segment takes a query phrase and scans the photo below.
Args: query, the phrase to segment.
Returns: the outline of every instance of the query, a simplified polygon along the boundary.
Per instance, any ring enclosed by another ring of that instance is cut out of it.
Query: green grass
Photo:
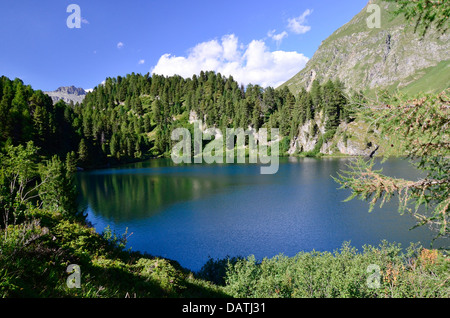
[[[378,34],[380,30],[376,28],[371,29],[367,27],[366,19],[371,15],[365,11],[367,10],[363,10],[358,14],[350,21],[335,32],[328,38],[323,43],[330,43],[334,41],[343,37],[349,36],[350,37],[356,33],[364,32],[368,32],[374,35]],[[404,17],[400,16],[396,16],[392,13],[395,9],[395,4],[378,0],[376,1],[372,1],[372,3],[379,4],[381,9],[380,22],[381,28],[385,30],[397,25],[406,23]]]
[[[420,92],[423,93],[437,93],[441,92],[450,87],[450,60],[445,60],[447,61],[442,61],[435,66],[423,70],[418,73],[424,73],[424,75],[415,81],[403,88],[400,88],[400,91],[410,96],[415,95]]]

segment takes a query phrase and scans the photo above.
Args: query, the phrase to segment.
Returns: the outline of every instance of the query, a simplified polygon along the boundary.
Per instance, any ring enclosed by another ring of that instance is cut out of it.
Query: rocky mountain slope
[[[70,86],[66,87],[60,87],[56,90],[51,92],[45,92],[45,94],[49,95],[52,99],[55,104],[58,100],[62,100],[67,103],[70,103],[71,101],[75,104],[77,103],[81,103],[84,99],[87,93],[83,88],[78,88],[74,86]]]
[[[380,89],[399,90],[409,95],[416,95],[417,93],[440,92],[450,86],[450,34],[430,29],[424,38],[419,32],[414,32],[414,26],[402,16],[395,17],[391,12],[396,9],[396,4],[379,0],[371,0],[364,9],[349,22],[335,32],[323,42],[307,66],[280,88],[287,86],[295,95],[303,88],[310,89],[314,79],[322,83],[329,79],[342,81],[348,90],[361,91],[370,96]],[[331,155],[356,155],[360,156],[381,155],[387,147],[386,138],[382,138],[373,126],[359,119],[349,123],[341,123],[333,137],[327,140],[323,140],[327,118],[323,113],[318,113],[313,120],[308,121],[299,128],[299,133],[291,141],[289,154],[313,152]],[[376,4],[380,8],[381,28],[369,28],[367,20],[374,12],[367,12],[370,4]]]
[[[395,17],[391,12],[396,8],[396,4],[377,0],[371,0],[364,9],[349,22],[335,32],[323,42],[313,57],[308,63],[304,69],[282,86],[289,86],[292,92],[296,93],[303,87],[310,88],[313,81],[317,79],[321,82],[331,79],[343,81],[346,87],[351,89],[372,92],[378,89],[398,89],[410,93],[419,89],[424,92],[432,92],[441,91],[450,86],[450,33],[443,34],[432,29],[423,38],[419,32],[415,33],[413,25],[402,16]],[[368,12],[369,4],[377,4],[380,8],[381,28],[369,28],[367,20],[374,12]]]

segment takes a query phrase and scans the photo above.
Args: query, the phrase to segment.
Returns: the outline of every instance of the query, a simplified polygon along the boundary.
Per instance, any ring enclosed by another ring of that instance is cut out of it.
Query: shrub
[[[183,287],[183,283],[180,274],[168,260],[162,259],[150,259],[142,258],[137,261],[135,266],[139,271],[140,276],[146,279],[146,281],[153,281],[158,283],[165,291],[169,293],[174,292],[179,292]]]
[[[225,280],[227,273],[227,268],[232,265],[237,263],[237,261],[243,258],[239,257],[232,257],[234,258],[226,257],[228,258],[213,260],[215,259],[209,258],[208,260],[202,267],[200,271],[196,274],[200,278],[209,281],[217,285],[222,286],[226,284]]]
[[[365,246],[362,254],[345,242],[341,249],[333,253],[327,252],[303,252],[291,258],[281,255],[259,262],[252,256],[246,259],[240,259],[234,264],[230,264],[227,271],[225,291],[232,296],[240,298],[271,298],[275,297],[290,298],[378,298],[393,297],[397,298],[414,297],[423,298],[427,297],[448,298],[450,294],[450,283],[448,277],[450,262],[449,258],[436,250],[430,251],[413,245],[403,253],[399,245],[383,242],[379,247]],[[379,286],[376,288],[368,283],[374,274]],[[370,265],[380,270],[372,273]]]

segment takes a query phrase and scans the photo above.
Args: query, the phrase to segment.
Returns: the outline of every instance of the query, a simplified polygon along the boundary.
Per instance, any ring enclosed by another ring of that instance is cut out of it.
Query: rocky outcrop
[[[321,144],[319,151],[321,154],[332,155],[367,156],[374,154],[378,155],[383,152],[379,148],[380,138],[378,132],[370,127],[367,123],[359,122],[343,123],[337,128],[336,133],[330,140],[323,140],[326,131],[325,128],[326,119],[322,112],[313,119],[307,122],[303,125],[299,127],[298,133],[291,142],[288,154],[293,155],[300,153],[306,153],[314,151],[317,145]]]
[[[62,100],[67,103],[70,103],[71,101],[75,104],[77,103],[81,103],[84,99],[87,93],[83,88],[78,88],[74,86],[69,86],[67,87],[60,87],[56,90],[51,92],[45,92],[45,94],[49,95],[52,99],[54,104],[55,103],[60,100]]]

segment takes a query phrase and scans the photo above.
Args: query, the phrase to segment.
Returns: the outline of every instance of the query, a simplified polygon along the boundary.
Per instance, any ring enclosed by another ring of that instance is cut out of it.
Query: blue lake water
[[[368,213],[368,203],[356,200],[344,203],[350,192],[346,190],[339,190],[339,185],[332,179],[351,159],[333,159],[287,158],[281,160],[278,173],[274,175],[260,175],[260,166],[251,164],[195,165],[175,165],[169,160],[160,159],[114,168],[78,173],[78,185],[81,195],[81,206],[87,209],[88,219],[100,233],[108,226],[118,234],[122,234],[128,228],[128,247],[132,249],[175,260],[188,269],[198,271],[210,257],[215,259],[230,256],[244,256],[255,255],[256,259],[269,258],[281,254],[293,256],[302,251],[333,251],[340,248],[345,240],[360,251],[363,245],[379,245],[382,240],[399,243],[406,248],[413,242],[429,247],[433,234],[425,227],[409,230],[415,223],[412,217],[398,214],[395,199],[381,209],[377,207],[372,213]],[[420,176],[407,161],[392,159],[383,164],[384,173],[392,176],[416,179]],[[437,241],[435,247],[446,245],[449,241]]]

